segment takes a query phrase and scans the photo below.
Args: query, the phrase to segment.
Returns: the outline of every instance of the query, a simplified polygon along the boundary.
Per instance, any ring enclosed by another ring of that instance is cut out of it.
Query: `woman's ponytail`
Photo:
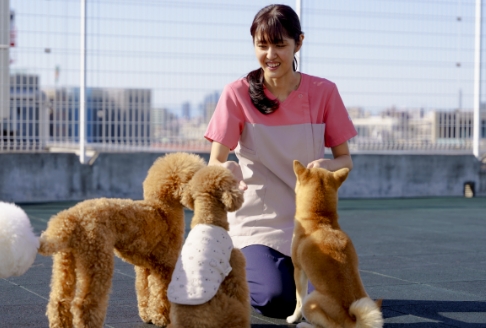
[[[253,104],[261,113],[265,114],[269,114],[275,111],[279,107],[279,103],[278,99],[271,100],[265,95],[263,81],[263,71],[260,67],[259,69],[252,71],[248,74],[246,78],[249,84],[249,92],[251,100]]]

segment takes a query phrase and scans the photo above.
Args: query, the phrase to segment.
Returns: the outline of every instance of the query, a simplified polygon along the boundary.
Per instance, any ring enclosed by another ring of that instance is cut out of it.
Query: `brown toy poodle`
[[[185,242],[170,283],[168,293],[171,304],[170,316],[171,322],[169,328],[250,328],[250,304],[249,291],[246,279],[245,260],[243,253],[239,249],[233,248],[231,239],[227,233],[229,226],[227,219],[227,212],[239,209],[243,202],[243,193],[238,187],[238,183],[229,170],[219,166],[208,166],[197,172],[184,190],[182,200],[186,206],[194,210],[194,216],[191,223],[191,230]]]
[[[170,304],[167,298],[167,288],[183,243],[184,233],[184,210],[180,201],[183,189],[197,171],[206,166],[204,160],[196,155],[184,153],[173,153],[157,159],[149,170],[143,185],[145,200],[135,201],[128,199],[94,199],[81,202],[73,207],[57,214],[49,221],[47,229],[40,237],[39,254],[53,255],[53,269],[50,298],[47,309],[50,327],[102,327],[106,313],[114,268],[114,254],[135,266],[137,299],[140,316],[144,322],[164,327],[169,323],[169,314]]]

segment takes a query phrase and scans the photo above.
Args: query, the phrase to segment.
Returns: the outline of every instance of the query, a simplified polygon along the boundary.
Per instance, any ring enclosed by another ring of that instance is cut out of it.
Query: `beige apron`
[[[245,201],[241,209],[236,212],[228,213],[228,217],[230,224],[230,233],[235,247],[242,248],[249,245],[260,244],[268,246],[290,257],[290,251],[295,210],[295,187],[296,179],[293,169],[293,160],[298,160],[305,165],[324,156],[324,140],[325,124],[302,124],[278,126],[269,126],[261,124],[246,123],[238,145],[235,151],[242,169],[244,180],[249,185],[244,194]]]

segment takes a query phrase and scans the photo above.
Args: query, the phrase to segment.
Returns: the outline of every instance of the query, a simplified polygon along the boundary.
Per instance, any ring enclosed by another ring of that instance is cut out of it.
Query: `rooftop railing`
[[[80,114],[85,113],[85,144],[87,152],[191,151],[208,152],[211,144],[202,137],[224,85],[247,74],[259,65],[254,57],[249,27],[256,12],[268,2],[264,1],[246,2],[125,0],[121,1],[86,1],[86,70],[82,72],[80,45],[81,0],[57,0],[47,1],[12,0],[1,3],[0,34],[0,46],[0,153],[13,152],[80,151]],[[328,1],[310,0],[303,2],[301,16],[305,39],[299,58],[301,72],[323,77],[335,82],[359,134],[349,142],[353,153],[446,153],[471,154],[473,145],[475,0],[427,1],[370,0],[358,1]],[[486,154],[486,111],[483,107],[480,114],[479,145],[482,155]],[[83,112],[80,108],[80,76],[86,72],[86,106]],[[295,8],[296,1],[281,1]]]

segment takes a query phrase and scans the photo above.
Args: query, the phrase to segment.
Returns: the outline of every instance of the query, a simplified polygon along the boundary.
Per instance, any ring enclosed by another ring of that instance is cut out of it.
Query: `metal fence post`
[[[10,110],[10,89],[9,66],[10,58],[9,54],[10,42],[10,11],[9,0],[0,1],[0,73],[0,128],[2,137],[3,139],[4,120],[8,119]]]
[[[481,105],[481,80],[482,76],[481,72],[482,64],[481,58],[482,50],[482,0],[476,0],[475,15],[475,38],[474,61],[474,104],[473,127],[473,153],[479,160],[480,156],[479,144],[480,138],[480,129],[481,119],[480,115]]]
[[[302,6],[303,0],[296,0],[296,12],[299,18],[301,24],[301,28],[303,29],[302,20]],[[295,55],[298,65],[298,69],[301,73],[302,71],[302,47]]]
[[[86,153],[85,145],[86,139],[86,0],[81,0],[80,24],[81,22],[80,35],[80,82],[79,105],[79,136],[80,150],[79,159],[82,164],[87,164],[89,159],[87,158]]]

